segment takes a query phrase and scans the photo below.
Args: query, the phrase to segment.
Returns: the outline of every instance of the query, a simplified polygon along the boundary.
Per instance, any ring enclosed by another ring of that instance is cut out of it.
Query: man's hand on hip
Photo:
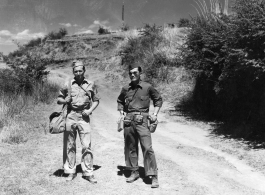
[[[71,103],[72,101],[72,100],[71,96],[67,96],[65,99],[65,103]]]
[[[82,113],[82,115],[87,116],[91,115],[92,113],[93,112],[89,109],[90,110],[84,110]]]

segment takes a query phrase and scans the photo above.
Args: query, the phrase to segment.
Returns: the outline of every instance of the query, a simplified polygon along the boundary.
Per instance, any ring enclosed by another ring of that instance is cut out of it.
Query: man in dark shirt
[[[142,151],[144,158],[144,162],[145,174],[152,177],[152,188],[156,188],[159,187],[157,173],[157,167],[155,155],[152,146],[151,133],[148,128],[148,119],[152,122],[156,121],[158,113],[162,104],[162,99],[160,95],[156,89],[154,89],[152,85],[141,80],[141,76],[142,70],[140,66],[136,65],[129,65],[129,75],[131,80],[130,84],[123,87],[119,96],[117,100],[118,104],[118,110],[122,118],[124,118],[124,124],[125,154],[125,158],[126,166],[127,170],[131,170],[131,176],[125,180],[129,183],[133,182],[139,178],[138,165],[138,141],[140,141]],[[150,98],[153,102],[154,106],[154,113],[151,115],[149,115]]]

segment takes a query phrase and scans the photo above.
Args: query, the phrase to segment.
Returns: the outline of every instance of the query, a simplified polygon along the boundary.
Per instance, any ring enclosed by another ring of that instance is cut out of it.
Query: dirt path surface
[[[125,183],[126,172],[123,171],[124,162],[123,147],[123,132],[117,133],[117,123],[118,113],[116,110],[116,100],[119,90],[114,90],[112,84],[104,81],[104,74],[96,70],[88,70],[89,78],[98,84],[101,98],[102,98],[99,106],[92,116],[92,148],[94,152],[94,161],[95,175],[99,184],[93,185],[82,178],[82,174],[79,165],[77,178],[71,182],[66,182],[63,174],[62,165],[62,135],[56,135],[44,134],[48,127],[36,128],[36,132],[28,142],[17,146],[5,144],[0,144],[0,156],[1,162],[0,167],[2,171],[0,178],[0,194],[114,194],[169,194],[192,195],[230,195],[235,194],[242,195],[265,194],[265,178],[262,172],[250,166],[246,162],[241,160],[235,155],[230,154],[215,146],[227,144],[212,138],[209,131],[193,126],[177,123],[171,120],[162,112],[159,116],[160,123],[158,129],[153,135],[153,147],[156,155],[159,171],[159,176],[160,188],[156,189],[151,189],[150,181],[144,177],[143,168],[139,169],[142,177],[132,184]],[[52,72],[50,79],[62,83],[71,75],[71,68],[61,68]],[[38,115],[42,116],[45,121],[52,111],[58,111],[61,107],[55,104],[43,108],[39,108]],[[77,144],[77,162],[80,163],[81,153],[80,143],[78,137]],[[141,152],[139,162],[141,166],[143,166]]]

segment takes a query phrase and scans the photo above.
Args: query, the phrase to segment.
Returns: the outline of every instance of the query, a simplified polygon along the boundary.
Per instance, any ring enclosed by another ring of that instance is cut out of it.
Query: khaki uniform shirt
[[[119,96],[117,100],[118,106],[118,111],[122,110],[126,112],[149,112],[150,102],[150,98],[153,102],[154,107],[161,107],[163,102],[161,96],[157,90],[150,84],[146,82],[142,81],[140,81],[138,85],[134,88],[132,87],[131,83],[128,85],[123,87]]]
[[[97,93],[97,90],[93,81],[89,81],[86,79],[85,78],[80,86],[79,86],[75,80],[76,79],[72,79],[72,80],[66,83],[65,84],[60,91],[58,97],[63,98],[65,99],[68,95],[69,87],[71,87],[71,96],[72,100],[70,104],[70,108],[74,110],[78,110],[89,109],[91,106],[92,102],[99,101],[100,98],[99,97]],[[82,88],[80,87],[81,85],[82,87]],[[84,88],[85,90],[85,91],[83,90]]]

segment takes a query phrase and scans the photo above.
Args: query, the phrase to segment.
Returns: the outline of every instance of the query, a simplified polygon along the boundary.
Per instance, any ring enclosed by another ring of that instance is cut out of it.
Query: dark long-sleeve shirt
[[[126,112],[149,112],[150,102],[150,98],[153,102],[154,107],[161,107],[163,102],[161,96],[157,90],[150,84],[142,81],[140,81],[138,85],[135,87],[133,87],[130,82],[130,84],[123,87],[119,96],[118,97],[117,101],[118,105],[118,111],[122,110]]]

